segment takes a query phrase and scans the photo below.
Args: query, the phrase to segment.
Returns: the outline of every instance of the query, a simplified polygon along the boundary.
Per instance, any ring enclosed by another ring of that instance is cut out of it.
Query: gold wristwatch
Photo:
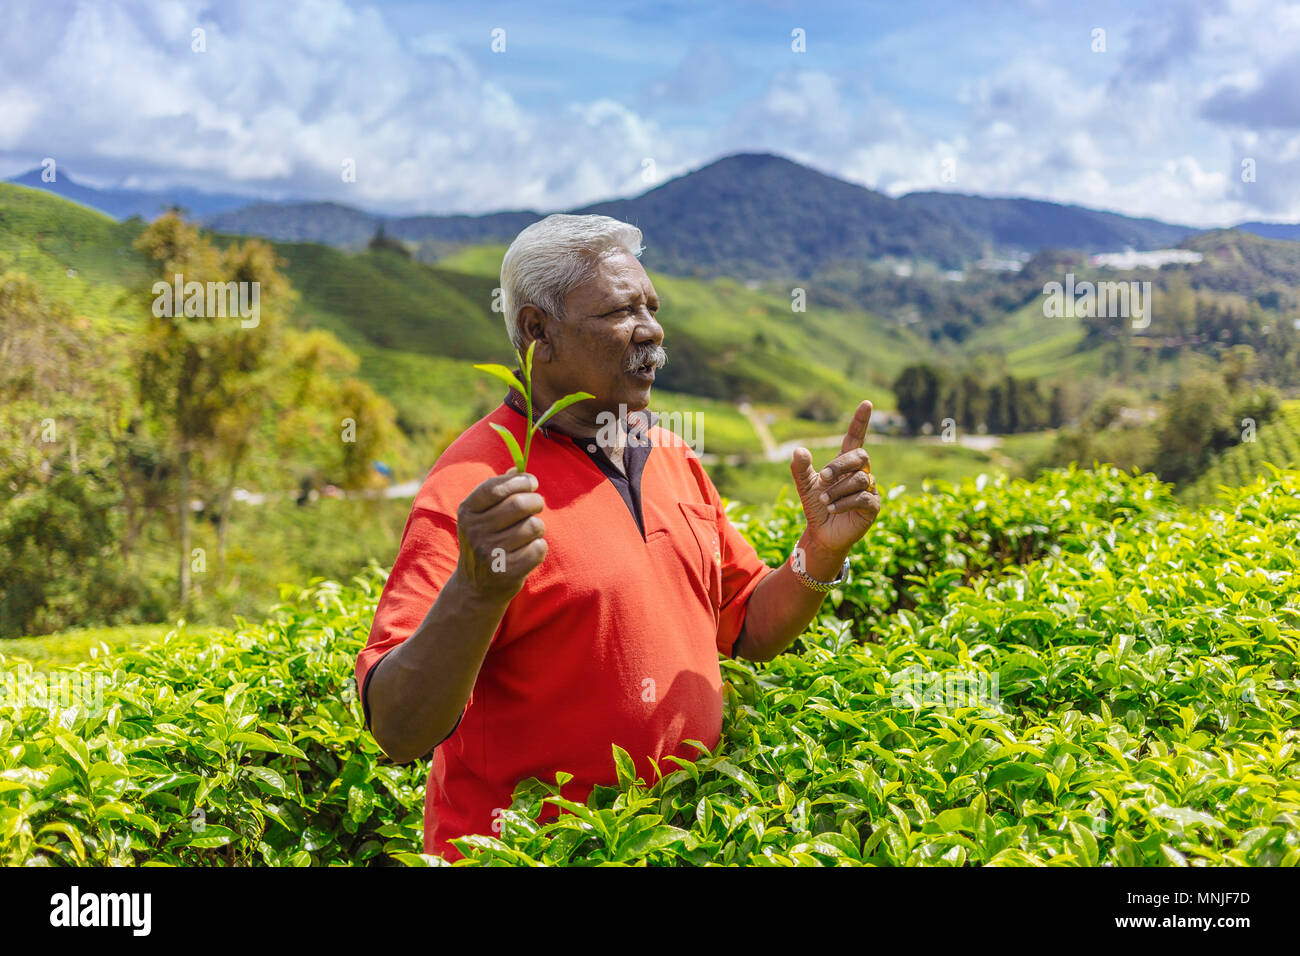
[[[791,568],[798,579],[809,588],[822,593],[828,592],[848,580],[849,566],[849,559],[846,557],[837,577],[831,581],[827,582],[819,581],[811,577],[794,565],[792,552],[791,559]]]

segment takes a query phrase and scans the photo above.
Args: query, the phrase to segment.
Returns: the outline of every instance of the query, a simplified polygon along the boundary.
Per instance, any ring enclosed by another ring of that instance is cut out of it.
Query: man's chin
[[[628,412],[640,411],[648,407],[651,401],[652,385],[646,385],[643,389],[633,390],[625,402]]]
[[[620,403],[626,405],[628,411],[639,411],[649,406],[654,382],[653,377],[638,376],[630,374],[626,377],[628,384],[624,389]]]

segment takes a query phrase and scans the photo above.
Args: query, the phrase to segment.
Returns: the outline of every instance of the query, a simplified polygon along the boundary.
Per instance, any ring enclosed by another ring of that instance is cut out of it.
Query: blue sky
[[[222,3],[115,0],[6,0],[0,37],[0,174],[11,175],[54,157],[63,171],[97,185],[186,186],[267,196],[330,199],[394,213],[478,212],[507,208],[560,209],[643,190],[731,152],[773,151],[891,195],[926,189],[1045,198],[1207,226],[1252,219],[1300,221],[1300,3],[1218,0],[1073,4],[1039,2],[901,3],[438,3],[343,0],[234,0]],[[804,53],[790,48],[796,28],[807,38]],[[504,31],[505,51],[492,50],[494,29]],[[355,162],[355,182],[340,175],[345,160]],[[204,51],[192,50],[195,29],[203,29]]]

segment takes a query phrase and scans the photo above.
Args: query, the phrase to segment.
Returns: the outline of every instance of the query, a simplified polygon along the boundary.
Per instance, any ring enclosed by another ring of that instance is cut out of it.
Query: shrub
[[[9,697],[21,692],[29,699],[0,725],[0,847],[8,864],[67,864],[294,865],[382,862],[421,849],[424,770],[390,763],[363,729],[352,674],[383,580],[374,568],[348,588],[318,580],[260,625],[241,624],[234,632],[180,641],[174,634],[155,646],[122,652],[77,667],[36,671],[27,663],[6,666]],[[83,688],[92,676],[103,675],[102,708],[85,699],[66,708],[32,705],[31,688],[73,673]]]

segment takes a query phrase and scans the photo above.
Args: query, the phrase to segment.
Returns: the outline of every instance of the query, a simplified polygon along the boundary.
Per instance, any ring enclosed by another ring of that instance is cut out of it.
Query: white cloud
[[[642,156],[674,160],[663,134],[624,106],[600,98],[543,114],[528,111],[461,53],[427,34],[406,43],[373,8],[332,0],[305,0],[277,5],[272,15],[260,4],[239,1],[210,18],[201,4],[166,7],[126,0],[40,7],[41,0],[18,0],[16,17],[23,30],[0,37],[0,103],[6,107],[0,150],[31,165],[52,154],[75,176],[78,166],[98,164],[110,175],[142,185],[176,183],[211,189],[259,189],[267,195],[314,195],[393,211],[482,211],[525,205],[554,208],[602,199],[634,187]],[[38,36],[49,45],[40,59],[15,55]],[[207,52],[191,51],[191,30],[205,29]],[[356,160],[357,182],[343,183],[343,160]],[[33,122],[36,116],[57,117],[57,122]]]
[[[153,187],[169,184],[324,198],[403,213],[568,208],[645,189],[641,161],[653,158],[660,180],[732,151],[769,149],[890,194],[926,189],[1048,198],[1206,226],[1252,217],[1300,219],[1300,135],[1270,103],[1300,110],[1300,98],[1270,92],[1289,81],[1300,52],[1300,5],[1250,0],[1155,9],[1111,30],[1110,52],[1068,54],[1033,43],[1008,44],[1006,57],[975,72],[958,63],[939,65],[947,104],[916,103],[864,68],[836,69],[809,58],[809,68],[769,70],[737,44],[683,40],[677,65],[654,70],[639,93],[615,97],[595,82],[584,97],[524,96],[517,73],[495,70],[486,42],[473,51],[427,28],[405,34],[374,7],[350,0],[287,0],[273,8],[248,0],[213,6],[197,0],[161,5],[136,0],[6,0],[6,29],[0,36],[0,158],[26,169],[53,155],[71,175]],[[578,52],[593,39],[555,39],[556,24],[541,22],[552,60],[561,42]],[[1243,184],[1239,172],[1244,156],[1257,160],[1258,181]],[[206,30],[207,53],[191,52],[191,30]],[[356,160],[357,183],[341,181],[342,160]],[[970,44],[999,44],[1007,38],[991,33],[970,38]],[[957,182],[943,181],[944,160],[956,160]],[[1253,122],[1236,122],[1235,105],[1254,109]],[[734,93],[758,90],[733,109]]]

